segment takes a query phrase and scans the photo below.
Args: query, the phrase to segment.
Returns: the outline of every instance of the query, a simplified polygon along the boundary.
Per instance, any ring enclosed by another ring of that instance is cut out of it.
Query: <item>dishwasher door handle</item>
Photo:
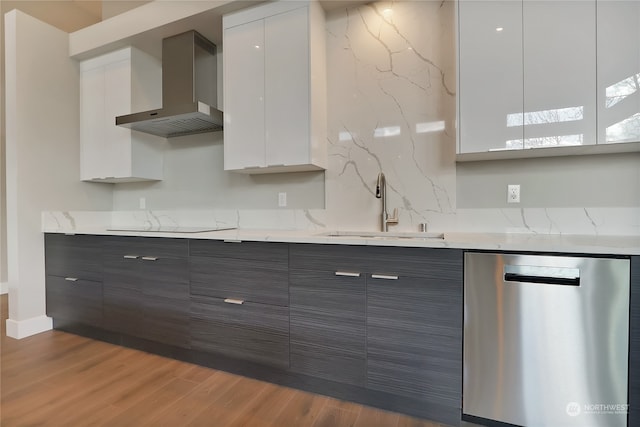
[[[558,267],[530,266],[506,265],[504,268],[504,282],[520,282],[540,284],[558,285],[567,286],[580,286],[580,272],[578,268]]]

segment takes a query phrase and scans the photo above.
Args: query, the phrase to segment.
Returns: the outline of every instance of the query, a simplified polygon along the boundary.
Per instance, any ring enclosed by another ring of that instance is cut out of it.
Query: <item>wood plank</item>
[[[227,426],[231,427],[262,427],[273,423],[284,409],[294,394],[294,390],[285,387],[271,386],[270,389],[275,388],[267,393],[263,393],[250,404],[237,419]]]
[[[185,399],[179,400],[159,411],[156,416],[150,419],[146,424],[150,426],[163,427],[185,426],[191,422],[202,413],[215,398],[215,396],[223,393],[232,386],[240,381],[241,377],[220,371],[211,370],[212,374],[197,387]]]
[[[209,405],[193,420],[184,426],[197,426],[214,425],[227,426],[242,415],[243,411],[256,399],[269,388],[267,384],[262,382],[250,379],[244,379],[235,383],[221,394],[215,397]]]
[[[109,425],[123,427],[131,426],[135,427],[150,421],[156,414],[157,408],[163,408],[176,402],[193,392],[197,385],[195,383],[179,378],[175,378],[146,397],[116,416],[104,421],[102,425]]]
[[[333,427],[337,426],[350,427],[354,427],[357,419],[359,415],[359,411],[355,411],[339,407],[328,403],[322,410],[313,425],[313,427]]]
[[[284,409],[276,419],[271,423],[271,427],[290,426],[311,426],[316,420],[329,399],[326,397],[298,391],[292,397]]]
[[[400,418],[399,414],[393,413],[372,408],[369,410],[361,410],[354,427],[396,427]]]
[[[400,415],[398,422],[397,427],[447,427],[443,424],[432,422],[426,421],[411,417]],[[474,424],[468,424],[468,427],[472,427]]]

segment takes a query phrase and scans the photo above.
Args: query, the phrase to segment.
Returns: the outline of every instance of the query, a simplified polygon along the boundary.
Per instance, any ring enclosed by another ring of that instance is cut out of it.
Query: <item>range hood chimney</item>
[[[222,130],[223,113],[215,107],[217,103],[217,79],[216,46],[194,30],[163,39],[162,44],[162,108],[116,117],[116,125],[167,138]]]

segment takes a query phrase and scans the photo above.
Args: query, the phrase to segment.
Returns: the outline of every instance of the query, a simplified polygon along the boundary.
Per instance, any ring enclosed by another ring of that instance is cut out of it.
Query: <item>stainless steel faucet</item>
[[[388,224],[398,224],[398,212],[397,208],[395,208],[391,217],[390,218],[387,211],[386,194],[386,179],[384,173],[380,172],[377,177],[376,192],[376,198],[380,198],[382,202],[381,223],[381,231],[386,232],[388,231]]]

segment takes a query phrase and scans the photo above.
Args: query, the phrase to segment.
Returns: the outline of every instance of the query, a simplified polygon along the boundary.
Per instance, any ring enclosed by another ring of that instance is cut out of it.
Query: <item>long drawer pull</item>
[[[335,276],[354,277],[360,277],[361,274],[356,272],[350,272],[340,271],[336,271],[335,274]]]
[[[126,259],[137,259],[140,257],[137,255],[124,255],[123,258]]]
[[[143,260],[148,261],[157,261],[158,259],[158,257],[148,256],[144,256],[140,258]]]
[[[373,279],[395,280],[398,280],[398,276],[396,275],[386,275],[376,274],[372,274],[371,277]]]
[[[226,243],[242,243],[242,240],[234,239],[224,239],[223,242]]]
[[[75,277],[65,277],[65,279],[66,281],[75,282],[79,279]]]
[[[224,300],[225,303],[238,305],[242,305],[244,302],[244,300],[235,299],[229,298],[228,298]]]

